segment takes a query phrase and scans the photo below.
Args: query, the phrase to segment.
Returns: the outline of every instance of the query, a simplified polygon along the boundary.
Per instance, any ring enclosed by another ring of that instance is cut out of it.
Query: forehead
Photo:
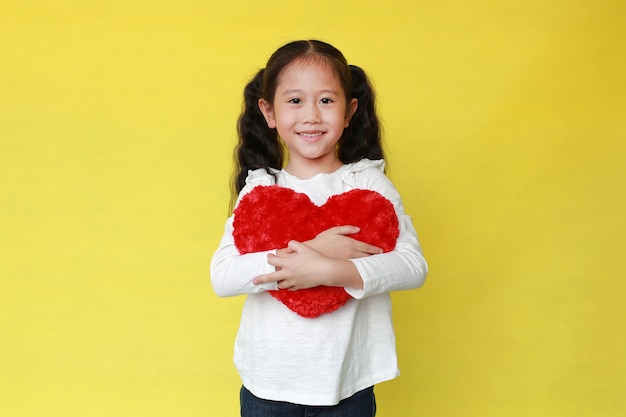
[[[313,86],[317,85],[340,90],[342,89],[339,78],[334,69],[325,59],[318,57],[312,57],[310,58],[301,58],[294,61],[284,68],[279,77],[277,86],[279,89],[284,88],[296,88],[300,85],[304,86]]]

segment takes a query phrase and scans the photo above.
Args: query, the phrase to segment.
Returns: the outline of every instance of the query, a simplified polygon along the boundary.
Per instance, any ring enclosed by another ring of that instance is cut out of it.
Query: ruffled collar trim
[[[360,161],[343,165],[334,172],[330,173],[321,173],[316,175],[309,179],[303,180],[287,172],[283,169],[279,170],[270,167],[270,174],[263,168],[249,171],[246,181],[247,184],[256,185],[270,185],[275,183],[275,176],[284,176],[296,181],[310,181],[314,179],[326,177],[327,176],[342,175],[357,173],[372,168],[376,168],[383,172],[385,165],[385,161],[381,159],[377,160],[362,159]]]

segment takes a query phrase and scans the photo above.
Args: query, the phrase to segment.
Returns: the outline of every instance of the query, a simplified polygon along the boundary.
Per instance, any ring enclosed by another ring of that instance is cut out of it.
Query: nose
[[[321,123],[321,113],[319,108],[316,103],[310,103],[309,105],[305,106],[303,122],[306,123]]]

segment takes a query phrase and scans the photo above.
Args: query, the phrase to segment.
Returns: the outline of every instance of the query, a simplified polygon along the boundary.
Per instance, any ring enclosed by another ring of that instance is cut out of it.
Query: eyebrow
[[[282,95],[285,96],[293,94],[300,94],[304,91],[303,90],[295,89],[291,89],[283,92]],[[318,93],[327,94],[334,94],[338,95],[339,94],[336,90],[330,89],[323,89],[318,92]]]

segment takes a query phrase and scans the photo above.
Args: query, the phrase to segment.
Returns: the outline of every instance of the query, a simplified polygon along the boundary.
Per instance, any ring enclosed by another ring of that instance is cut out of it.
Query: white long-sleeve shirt
[[[377,191],[393,203],[399,222],[400,233],[393,251],[367,257],[352,259],[363,281],[363,289],[345,288],[353,298],[337,310],[313,319],[298,316],[265,291],[277,289],[276,283],[256,285],[251,282],[255,277],[276,270],[267,261],[267,254],[276,250],[240,255],[233,240],[233,216],[227,219],[224,235],[211,263],[211,278],[214,291],[220,296],[247,295],[235,344],[234,360],[245,387],[258,397],[272,400],[311,405],[334,405],[362,389],[398,376],[394,331],[392,325],[390,291],[416,288],[422,285],[427,273],[427,266],[410,217],[405,214],[399,194],[384,173],[384,160],[372,161],[364,159],[356,163],[348,164],[329,174],[319,174],[309,179],[300,179],[282,170],[271,175],[261,169],[250,172],[238,200],[256,186],[276,184],[306,194],[316,205],[323,205],[330,196],[343,193],[356,188]]]

